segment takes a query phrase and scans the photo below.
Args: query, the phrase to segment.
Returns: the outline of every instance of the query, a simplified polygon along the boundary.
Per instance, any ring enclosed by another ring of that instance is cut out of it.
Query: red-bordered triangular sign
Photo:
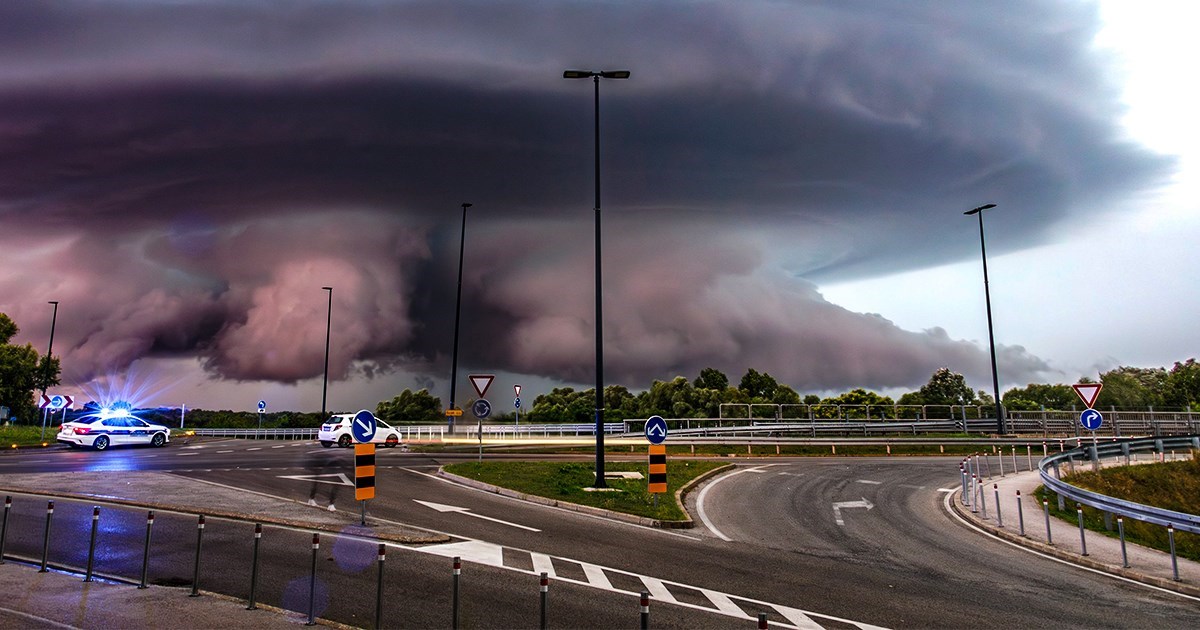
[[[495,377],[494,375],[486,374],[488,375],[473,374],[468,377],[480,398],[484,398],[487,391]]]
[[[1085,384],[1074,384],[1072,387],[1088,409],[1094,408],[1094,405],[1103,386],[1103,383],[1087,383]]]

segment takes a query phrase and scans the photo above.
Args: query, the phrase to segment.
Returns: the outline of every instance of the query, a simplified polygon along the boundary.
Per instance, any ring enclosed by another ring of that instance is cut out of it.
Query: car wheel
[[[394,448],[398,445],[399,441],[398,436],[394,434],[387,436],[385,441],[385,445],[390,448]]]
[[[108,448],[110,444],[110,439],[106,436],[98,436],[94,441],[92,446],[95,450],[99,451],[103,451]]]
[[[320,441],[321,445],[325,448],[329,448],[333,446],[334,442],[330,441]]]
[[[160,433],[155,433],[151,440],[151,445],[155,447],[160,447],[164,446],[166,442],[166,438],[164,434]]]
[[[352,443],[352,439],[350,435],[347,434],[340,437],[337,442],[340,447],[345,448],[350,447]]]

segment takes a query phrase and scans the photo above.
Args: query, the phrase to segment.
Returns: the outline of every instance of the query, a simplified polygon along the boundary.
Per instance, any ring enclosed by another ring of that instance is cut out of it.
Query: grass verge
[[[1113,467],[1097,471],[1079,471],[1062,479],[1075,486],[1124,500],[1190,514],[1200,514],[1200,452],[1194,452],[1191,460],[1172,462]],[[1168,552],[1169,548],[1168,532],[1164,527],[1125,518],[1124,527],[1127,541]],[[1118,536],[1114,516],[1106,523],[1103,512],[1083,505],[1085,528],[1114,538]],[[1176,530],[1175,535],[1176,552],[1181,557],[1200,561],[1200,535]],[[1037,492],[1038,500],[1048,499],[1052,515],[1074,524],[1078,523],[1077,506],[1068,501],[1064,511],[1057,510],[1057,496],[1040,486]]]
[[[656,504],[654,495],[647,492],[648,463],[635,462],[606,462],[605,470],[609,472],[623,471],[641,473],[642,479],[608,479],[605,484],[620,491],[590,492],[583,489],[594,485],[594,464],[578,462],[468,462],[444,466],[447,472],[527,494],[661,520],[672,521],[685,519],[686,515],[674,499],[674,493],[693,479],[724,464],[724,462],[668,460],[668,492],[659,496]]]
[[[41,426],[17,425],[0,426],[0,448],[8,450],[31,447],[54,446],[56,442],[57,426],[47,426],[45,430],[45,438],[42,437],[42,430]]]

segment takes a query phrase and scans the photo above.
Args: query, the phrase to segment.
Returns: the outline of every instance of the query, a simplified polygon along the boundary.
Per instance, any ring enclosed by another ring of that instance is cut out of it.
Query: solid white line
[[[940,488],[939,487],[938,492],[948,493],[957,492],[961,490],[961,488]]]
[[[717,529],[708,517],[704,507],[704,501],[709,490],[722,481],[745,471],[746,470],[737,470],[721,476],[704,487],[697,496],[697,501],[696,503],[698,515],[706,527],[715,535],[725,541],[732,541],[732,539]]]
[[[1194,601],[1200,602],[1200,598],[1149,584],[1089,567],[1076,564],[1038,551],[1010,541],[995,535],[988,531],[963,518],[951,508],[949,503],[954,493],[947,493],[943,501],[945,508],[951,516],[964,525],[999,542],[1034,555],[1074,568],[1146,588]]]
[[[881,485],[882,483],[883,482],[870,480],[858,479],[857,483],[873,485]]]
[[[78,630],[78,627],[65,624],[43,617],[8,608],[0,607],[0,611],[32,622],[40,627],[51,627],[67,629]]]

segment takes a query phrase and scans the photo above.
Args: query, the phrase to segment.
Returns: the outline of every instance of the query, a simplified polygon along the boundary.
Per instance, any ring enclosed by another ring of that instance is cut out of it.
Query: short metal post
[[[198,515],[197,535],[197,539],[194,563],[193,582],[190,597],[195,597],[199,596],[198,583],[201,559],[202,538],[205,525],[205,515]]]
[[[998,488],[998,484],[993,484],[994,492],[996,512],[997,519],[999,527],[1003,528],[1002,511],[1001,513],[1000,497]]]
[[[1124,535],[1123,517],[1118,516],[1117,521],[1119,535],[1121,547],[1122,558],[1123,562],[1122,566],[1126,569],[1130,567],[1127,556],[1125,534]]]
[[[3,557],[7,531],[7,526],[12,503],[12,496],[6,496],[5,499],[2,524],[0,524],[0,564],[4,563]]]
[[[1014,474],[1018,472],[1017,467],[1017,457],[1016,448],[1014,444],[1011,451],[1013,470]]]
[[[84,582],[91,582],[93,573],[95,545],[97,534],[98,524],[100,513],[100,508],[95,505],[93,511],[88,556]]]
[[[310,587],[308,612],[306,625],[311,626],[315,625],[315,583],[317,560],[319,545],[319,533],[314,533],[312,537],[312,550],[310,576]]]
[[[1088,556],[1086,545],[1083,510],[1081,505],[1077,503],[1077,513],[1081,542],[1082,556]]]
[[[48,552],[51,528],[52,517],[54,510],[54,501],[48,501],[45,529],[42,558],[39,572],[47,572]]]
[[[1028,470],[1032,471],[1033,469],[1031,453],[1031,446],[1026,444],[1027,454],[1027,460]]]
[[[376,630],[382,627],[383,596],[384,574],[384,565],[386,557],[386,549],[384,543],[378,543],[378,573],[376,599],[375,620],[375,626]]]
[[[1178,567],[1173,524],[1169,524],[1167,526],[1173,573],[1173,577],[1174,581],[1180,581]]]
[[[1023,515],[1023,504],[1020,490],[1016,490],[1016,494],[1019,523],[1019,536],[1026,537]]]
[[[1047,540],[1048,544],[1053,545],[1052,536],[1052,532],[1050,524],[1050,518],[1049,513],[1048,500],[1044,499],[1042,503],[1044,511]]]
[[[985,451],[983,455],[984,461],[984,465],[987,471],[987,476],[989,479],[992,477],[992,473],[990,469],[990,459],[987,453]]]
[[[962,490],[961,495],[960,502],[967,505],[967,479],[965,470],[961,464],[960,466],[960,473],[962,485]]]
[[[147,524],[144,548],[143,560],[141,572],[141,578],[138,589],[147,589],[148,562],[152,528],[154,520],[154,512],[149,510],[147,518]]]
[[[262,523],[256,523],[255,527],[252,560],[252,569],[249,599],[247,609],[252,610],[257,609],[256,600],[256,595],[258,579],[258,566],[259,546],[262,535]]]
[[[360,526],[366,526],[365,520],[366,508],[366,500],[361,500],[361,513]]]
[[[649,606],[650,594],[646,591],[642,591],[640,594],[640,626],[641,630],[648,630],[649,626]]]
[[[986,496],[985,491],[982,487],[982,484],[980,484],[979,493],[979,499],[981,512],[984,519],[988,519],[986,508]]]
[[[976,477],[973,473],[971,481],[971,501],[972,513],[978,513],[978,505],[977,494],[978,482]]]
[[[767,613],[758,613],[758,623],[757,628],[760,630],[768,630],[769,626],[767,618]]]
[[[452,630],[457,630],[459,621],[459,584],[461,572],[461,558],[457,556],[453,558],[453,577],[452,600]]]
[[[1004,476],[1003,461],[1003,452],[1001,447],[997,455],[998,456],[999,472],[999,476],[1002,477]]]
[[[548,589],[549,581],[547,572],[540,572],[540,630],[547,630],[548,626],[547,606],[548,604]]]

